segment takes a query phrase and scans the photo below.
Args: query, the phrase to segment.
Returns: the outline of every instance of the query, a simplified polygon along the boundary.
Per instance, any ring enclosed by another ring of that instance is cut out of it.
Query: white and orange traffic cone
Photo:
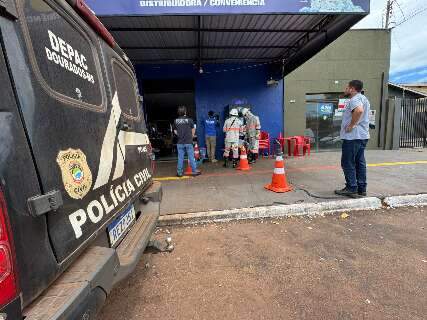
[[[278,155],[276,158],[274,172],[272,178],[272,183],[267,185],[265,185],[265,188],[271,191],[278,193],[283,193],[291,191],[293,189],[292,186],[288,185],[286,175],[285,173],[284,162],[282,155]]]
[[[245,171],[252,169],[251,168],[249,165],[246,151],[244,146],[242,146],[241,149],[240,159],[238,167],[235,169]]]

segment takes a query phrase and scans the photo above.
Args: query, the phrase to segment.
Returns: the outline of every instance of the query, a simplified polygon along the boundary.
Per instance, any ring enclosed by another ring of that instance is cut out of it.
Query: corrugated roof
[[[424,92],[420,90],[414,89],[416,88],[411,87],[411,85],[405,85],[401,84],[401,85],[390,82],[387,84],[392,87],[394,87],[403,91],[408,91],[412,93],[417,94],[424,97],[427,97],[427,92]],[[414,86],[413,84],[412,86]]]
[[[210,63],[218,63],[242,61],[256,61],[260,62],[283,61],[292,65],[299,64],[309,58],[361,19],[365,15],[305,14],[278,14],[276,15],[230,15],[178,16],[134,16],[130,17],[118,16],[101,17],[102,21],[111,32],[118,43],[135,63],[193,63],[197,64]],[[305,47],[307,52],[304,57],[297,57],[304,54]],[[313,44],[316,48],[313,52]]]

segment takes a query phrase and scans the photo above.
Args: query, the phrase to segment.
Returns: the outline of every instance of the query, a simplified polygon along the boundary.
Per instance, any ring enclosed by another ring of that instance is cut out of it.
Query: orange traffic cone
[[[200,160],[200,152],[197,142],[194,147],[194,153],[195,159],[196,161]]]
[[[292,190],[292,186],[288,185],[287,180],[285,173],[285,171],[283,157],[280,155],[276,157],[274,172],[272,178],[272,183],[265,186],[265,188],[271,191],[278,193],[283,193],[288,192]]]
[[[184,173],[184,175],[192,175],[192,169],[190,164],[190,160],[188,159],[187,167]]]
[[[241,152],[239,164],[237,168],[235,169],[245,171],[252,169],[251,168],[249,165],[247,157],[247,154],[244,146],[241,147]]]

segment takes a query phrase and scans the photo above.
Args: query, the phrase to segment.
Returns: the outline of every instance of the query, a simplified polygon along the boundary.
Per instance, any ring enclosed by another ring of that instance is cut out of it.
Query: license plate
[[[136,218],[134,206],[132,205],[126,209],[121,215],[108,226],[108,232],[110,241],[110,245],[113,246],[122,239],[129,229],[132,224],[134,223]]]

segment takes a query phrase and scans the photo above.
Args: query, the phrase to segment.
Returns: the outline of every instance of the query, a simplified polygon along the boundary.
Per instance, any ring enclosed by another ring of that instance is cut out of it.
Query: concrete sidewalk
[[[340,152],[325,152],[315,153],[308,157],[292,158],[285,159],[288,181],[294,186],[295,190],[284,194],[278,194],[264,190],[264,185],[271,182],[271,178],[274,166],[274,159],[260,159],[249,172],[241,172],[230,168],[225,170],[220,162],[214,164],[208,163],[201,165],[203,175],[195,178],[175,179],[176,167],[176,162],[158,163],[156,177],[163,182],[164,196],[161,207],[161,215],[263,206],[279,204],[312,203],[344,199],[334,194],[334,189],[344,186],[344,180],[340,166]],[[366,156],[368,164],[368,195],[382,198],[393,195],[427,193],[427,151],[404,150],[398,151],[383,151],[373,150],[367,152]]]

